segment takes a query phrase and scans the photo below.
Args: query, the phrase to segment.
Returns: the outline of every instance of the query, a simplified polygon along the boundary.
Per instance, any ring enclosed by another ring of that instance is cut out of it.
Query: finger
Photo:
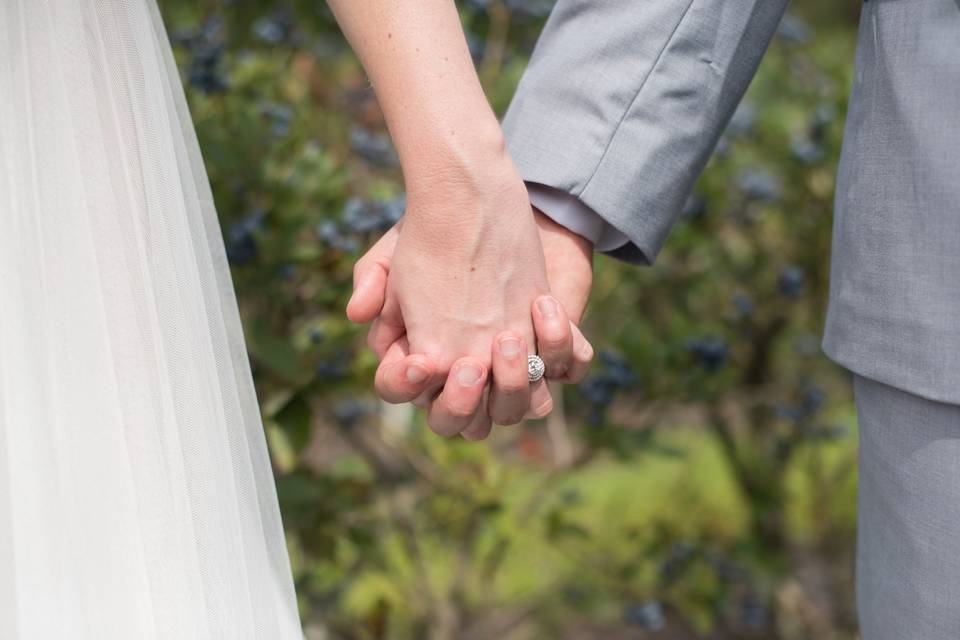
[[[406,339],[394,343],[386,352],[383,359],[377,369],[375,377],[375,388],[379,396],[387,402],[392,403],[399,403],[408,402],[419,396],[431,381],[435,368],[431,359],[423,354],[407,354]]]
[[[490,399],[488,404],[490,417],[496,425],[512,425],[520,422],[530,407],[531,400],[527,361],[527,346],[519,335],[510,331],[504,331],[495,337],[492,347],[492,377]]]
[[[445,384],[448,372],[437,370],[433,378],[433,382],[416,398],[411,403],[422,409],[429,409],[432,404],[441,393]]]
[[[373,350],[378,357],[382,359],[387,350],[396,342],[401,339],[405,340],[406,329],[398,299],[394,296],[387,295],[384,303],[372,325],[367,337],[368,346]]]
[[[383,235],[354,266],[353,275],[353,292],[346,308],[347,317],[353,322],[360,324],[369,322],[379,315],[385,300],[387,279],[393,254],[399,234],[399,222]]]
[[[592,346],[575,324],[571,323],[571,331],[573,335],[572,363],[566,374],[562,379],[563,382],[577,384],[583,380],[588,371],[594,355],[594,350]]]
[[[485,386],[479,405],[478,410],[471,423],[460,435],[468,441],[480,441],[486,439],[489,435],[492,429],[492,421],[490,417],[483,408],[487,406],[490,392],[490,386]]]
[[[431,429],[439,435],[450,437],[458,434],[471,425],[483,395],[488,373],[483,363],[477,358],[468,356],[457,360],[452,367],[443,390],[430,407],[427,418],[427,422]]]
[[[379,316],[372,323],[367,336],[367,343],[370,349],[376,354],[377,358],[382,360],[384,355],[393,344],[405,336],[406,331],[404,325],[395,323],[391,319]]]
[[[570,322],[560,304],[553,296],[544,295],[538,297],[534,302],[532,313],[537,340],[537,354],[543,359],[545,366],[545,376],[551,378],[563,378],[573,363],[573,341]]]
[[[542,378],[536,382],[531,383],[531,395],[530,408],[525,417],[527,419],[540,419],[544,418],[552,412],[554,404],[548,385],[546,383],[546,378]]]

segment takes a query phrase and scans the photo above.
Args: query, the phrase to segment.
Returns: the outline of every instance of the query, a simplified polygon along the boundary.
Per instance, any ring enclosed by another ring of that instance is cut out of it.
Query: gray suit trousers
[[[864,640],[944,640],[960,638],[960,445],[960,406],[932,401],[858,375],[854,381],[860,431],[857,570],[856,583],[861,632]]]

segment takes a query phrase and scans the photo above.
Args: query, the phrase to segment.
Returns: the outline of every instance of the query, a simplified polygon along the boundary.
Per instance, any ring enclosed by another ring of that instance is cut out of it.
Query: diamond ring
[[[539,380],[543,377],[545,370],[545,365],[542,359],[536,355],[528,355],[528,378],[530,382],[535,382]]]

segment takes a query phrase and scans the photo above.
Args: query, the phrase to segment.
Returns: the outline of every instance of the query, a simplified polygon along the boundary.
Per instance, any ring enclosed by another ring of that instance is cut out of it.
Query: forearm
[[[473,65],[454,3],[450,0],[329,0],[340,26],[363,63],[376,93],[398,152],[409,191],[417,192],[422,185],[435,183],[451,173],[485,171],[508,161],[499,124],[483,93]]]

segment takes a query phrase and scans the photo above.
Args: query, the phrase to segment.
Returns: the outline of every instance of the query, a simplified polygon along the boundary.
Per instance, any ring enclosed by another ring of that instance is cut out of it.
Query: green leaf
[[[302,452],[309,442],[312,431],[311,426],[312,411],[308,403],[301,394],[296,394],[291,399],[273,418],[286,435],[290,443],[296,452]]]

